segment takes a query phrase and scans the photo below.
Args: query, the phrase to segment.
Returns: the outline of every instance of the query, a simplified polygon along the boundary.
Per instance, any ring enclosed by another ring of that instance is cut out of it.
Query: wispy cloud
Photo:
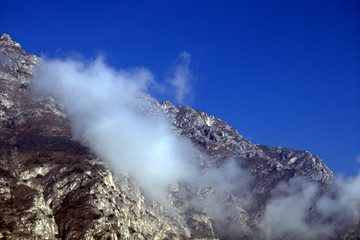
[[[191,57],[188,52],[184,51],[178,57],[175,62],[175,65],[172,70],[172,76],[167,78],[165,81],[171,85],[171,92],[175,95],[175,99],[177,104],[183,104],[191,100],[192,96],[192,88],[191,83],[194,78],[192,74],[190,69]]]

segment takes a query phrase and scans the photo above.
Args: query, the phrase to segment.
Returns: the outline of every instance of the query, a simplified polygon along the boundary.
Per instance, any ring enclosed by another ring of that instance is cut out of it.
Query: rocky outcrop
[[[256,145],[246,140],[232,127],[223,121],[207,114],[205,112],[197,111],[187,106],[181,106],[177,107],[167,101],[160,104],[160,106],[169,116],[173,124],[175,129],[179,134],[187,137],[204,152],[213,158],[218,160],[230,158],[242,159],[249,163],[263,160],[279,170],[284,169],[293,169],[302,174],[325,183],[329,183],[334,177],[333,173],[327,167],[319,157],[311,155],[308,151],[295,151],[287,148],[277,147],[276,148],[263,145]]]
[[[286,148],[252,144],[252,143],[246,140],[232,127],[223,121],[204,112],[197,111],[187,106],[175,106],[168,101],[160,104],[161,109],[166,112],[173,124],[174,128],[179,134],[188,138],[197,146],[200,151],[210,157],[210,161],[203,163],[209,167],[218,167],[225,164],[232,158],[240,169],[246,169],[250,174],[253,179],[249,182],[253,195],[251,205],[245,205],[236,201],[241,197],[242,192],[246,192],[250,189],[243,189],[244,185],[238,184],[237,188],[244,191],[233,191],[229,197],[235,200],[226,207],[228,211],[234,213],[227,216],[230,220],[225,224],[217,225],[214,220],[215,231],[222,236],[233,237],[233,235],[227,236],[227,232],[234,231],[226,226],[240,226],[244,225],[252,226],[256,226],[256,220],[263,210],[267,202],[271,196],[271,192],[277,184],[282,181],[286,181],[296,176],[304,176],[321,183],[325,189],[329,188],[334,177],[333,173],[325,165],[322,160],[306,151],[296,151]],[[234,234],[243,238],[252,237],[248,235],[242,235],[246,231],[246,227],[241,229],[241,231]],[[229,201],[225,197],[224,202]]]

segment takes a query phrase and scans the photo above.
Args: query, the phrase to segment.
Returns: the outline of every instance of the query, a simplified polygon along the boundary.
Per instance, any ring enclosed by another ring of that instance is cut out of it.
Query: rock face
[[[200,189],[190,184],[180,183],[169,188],[169,197],[172,207],[164,206],[148,198],[131,178],[121,175],[115,177],[103,161],[96,156],[91,150],[72,139],[70,123],[54,99],[50,97],[37,97],[32,95],[28,87],[33,69],[39,58],[26,52],[7,35],[3,33],[0,37],[0,204],[0,238],[7,239],[255,239],[252,229],[256,229],[257,219],[262,213],[272,191],[278,182],[298,176],[303,176],[320,183],[324,190],[328,189],[334,176],[321,159],[305,151],[295,151],[287,148],[256,145],[246,140],[233,128],[219,119],[187,106],[175,106],[169,102],[158,103],[150,97],[155,103],[157,110],[165,113],[173,124],[174,130],[180,135],[190,139],[204,157],[201,164],[204,170],[221,167],[229,163],[230,159],[235,162],[235,166],[246,170],[251,177],[252,203],[243,202],[244,184],[234,181],[234,189],[226,193],[219,192],[214,185]],[[207,196],[216,196],[221,211],[226,212],[224,219],[218,220],[215,212],[203,207],[196,207],[195,203],[208,199]],[[341,233],[342,239],[359,239],[359,221],[348,228],[348,232]]]
[[[86,148],[71,139],[70,124],[55,102],[52,98],[37,98],[30,95],[27,89],[28,79],[39,57],[27,53],[7,35],[3,34],[0,38],[0,55],[2,63],[0,67],[1,129],[0,162],[0,235],[9,239],[161,239],[177,237],[189,237],[191,233],[183,218],[165,213],[162,206],[153,201],[148,201],[137,186],[129,179],[124,176],[114,179],[112,174],[99,159]]]

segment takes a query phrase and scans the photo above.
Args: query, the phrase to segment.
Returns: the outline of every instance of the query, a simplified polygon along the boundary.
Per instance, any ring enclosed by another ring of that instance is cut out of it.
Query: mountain
[[[1,34],[0,39],[0,132],[0,239],[271,239],[360,239],[359,218],[344,218],[340,224],[330,216],[318,216],[316,201],[329,193],[336,199],[333,182],[335,178],[333,174],[319,157],[308,152],[292,150],[287,148],[253,144],[245,139],[232,127],[222,120],[187,106],[176,106],[168,101],[160,103],[150,96],[141,96],[151,102],[151,108],[140,109],[145,115],[152,111],[160,112],[166,116],[177,136],[189,140],[196,150],[195,157],[200,176],[197,182],[181,182],[168,186],[168,203],[155,202],[130,175],[117,172],[91,148],[73,137],[71,122],[60,103],[52,96],[36,95],[30,87],[34,69],[41,59],[24,51],[8,34]],[[315,185],[317,190],[312,205],[306,209],[304,223],[320,228],[318,224],[337,223],[331,235],[317,232],[307,236],[294,236],[292,232],[280,231],[274,232],[266,218],[271,208],[279,199],[288,200],[290,196],[301,196]],[[209,181],[201,183],[202,175]],[[294,187],[285,189],[286,184]],[[294,193],[293,188],[301,190]]]

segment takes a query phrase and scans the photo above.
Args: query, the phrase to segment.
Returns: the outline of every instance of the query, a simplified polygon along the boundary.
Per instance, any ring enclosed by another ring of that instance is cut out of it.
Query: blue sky
[[[191,55],[190,69],[194,78],[191,82],[191,95],[183,103],[220,118],[236,128],[247,139],[255,143],[309,151],[320,156],[335,173],[354,175],[360,167],[356,159],[360,154],[360,1],[309,1],[303,0],[283,1],[86,1],[30,1],[0,0],[0,31],[10,34],[26,51],[39,55],[44,54],[49,57],[63,57],[74,51],[86,58],[94,58],[100,54],[105,55],[109,65],[117,69],[139,66],[147,67],[154,75],[157,82],[165,80],[177,57],[185,51]],[[175,97],[154,93],[160,102],[169,98],[176,103]]]

